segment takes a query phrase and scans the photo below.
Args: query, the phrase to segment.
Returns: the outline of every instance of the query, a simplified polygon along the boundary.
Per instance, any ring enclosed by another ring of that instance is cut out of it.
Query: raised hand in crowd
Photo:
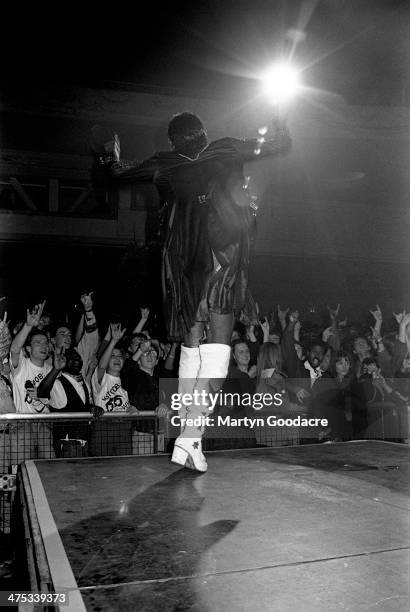
[[[97,330],[97,324],[95,315],[93,310],[94,306],[94,291],[89,291],[91,292],[81,294],[80,299],[83,309],[83,313],[78,324],[75,335],[75,342],[78,346],[85,333],[90,333]]]
[[[111,323],[110,325],[111,337],[111,342],[112,342],[114,346],[122,339],[126,331],[126,328],[122,329],[121,324],[122,323]]]
[[[370,326],[372,333],[372,343],[375,350],[380,353],[385,351],[385,349],[381,333],[381,329],[383,321],[383,316],[380,307],[376,303],[376,308],[373,312],[372,310],[369,311],[372,315],[374,317],[375,323],[374,327]]]
[[[399,326],[399,338],[398,338],[400,342],[410,344],[410,313],[405,313],[407,312],[403,311]]]
[[[132,356],[132,360],[138,362],[141,356],[149,350],[151,346],[151,339],[146,340],[140,343],[137,349]]]
[[[121,146],[120,145],[120,139],[117,133],[113,133],[112,137],[108,141],[104,142],[103,146],[104,152],[104,156],[102,157],[101,162],[107,164],[112,163],[116,163],[120,161]]]
[[[140,344],[140,347],[141,353],[145,353],[146,352],[150,349],[152,341],[153,340],[149,339]]]
[[[291,310],[289,317],[289,322],[293,324],[297,324],[296,323],[299,319],[300,314],[298,310],[297,309],[292,311]]]
[[[9,367],[7,359],[10,350],[11,340],[11,336],[7,320],[7,311],[5,311],[1,320],[0,318],[0,374],[8,376],[9,372]],[[1,402],[1,392],[0,390],[0,404]]]
[[[27,309],[26,316],[26,321],[20,329],[12,341],[10,349],[11,357],[11,362],[14,368],[17,368],[20,354],[24,346],[26,340],[29,334],[39,324],[46,301],[44,301],[36,305],[31,310]]]
[[[407,378],[410,373],[410,361],[409,357],[410,353],[410,313],[403,311],[396,316],[396,320],[400,320],[398,334],[394,343],[391,361],[391,374],[396,377],[396,387],[398,385],[406,395],[410,395],[410,386],[405,379]]]
[[[99,359],[97,355],[95,353],[90,359],[84,372],[83,377],[87,385],[91,385],[91,379],[93,374],[95,370],[98,365]]]
[[[164,369],[166,370],[173,371],[175,365],[176,353],[180,343],[178,342],[173,342],[173,343],[169,345],[169,349],[165,350],[164,353]],[[165,346],[168,347],[168,345]]]
[[[8,330],[7,311],[5,311],[1,320],[0,318],[0,333],[4,331],[3,330],[7,329]]]
[[[141,307],[140,310],[140,319],[133,331],[133,334],[140,333],[143,329],[149,317],[150,311],[150,309]]]
[[[277,310],[278,317],[282,330],[286,330],[285,329],[287,325],[286,319],[287,315],[289,312],[289,308],[286,308],[288,309],[282,311],[279,304],[278,303]]]
[[[259,321],[259,324],[262,329],[263,333],[263,341],[264,343],[269,341],[269,332],[270,326],[267,317],[263,318],[265,319]]]
[[[383,321],[383,317],[382,312],[378,304],[376,304],[376,309],[374,310],[369,310],[369,311],[372,315],[375,321],[375,323],[374,327],[371,327],[373,335],[373,338],[376,340],[381,337],[381,329]]]
[[[26,321],[26,325],[31,328],[39,325],[43,310],[46,302],[44,300],[42,303],[35,305],[31,311],[27,309]]]
[[[141,319],[146,320],[144,321],[148,320],[149,315],[150,313],[150,309],[148,308],[143,308],[143,306],[140,310],[141,314]]]
[[[83,377],[88,380],[91,369],[91,365],[95,361],[95,357],[98,353],[100,343],[100,339],[97,321],[94,311],[94,292],[90,291],[81,293],[80,300],[84,311],[79,321],[75,334],[75,346],[82,359],[83,364],[82,371]]]
[[[61,346],[55,348],[53,356],[53,367],[42,380],[36,390],[39,398],[46,399],[50,399],[50,395],[54,384],[56,380],[60,375],[60,372],[66,367],[67,361],[65,354],[65,346]]]
[[[248,340],[252,343],[256,343],[257,341],[257,339],[255,333],[255,325],[252,324],[247,327],[247,331],[246,335]]]
[[[65,348],[63,345],[62,347],[58,348],[55,349],[53,359],[53,366],[55,369],[60,370],[60,371],[64,369],[66,365]]]
[[[330,317],[331,322],[332,322],[338,319],[339,314],[340,310],[340,305],[339,303],[335,309],[333,309],[327,305],[327,307]]]
[[[389,396],[393,390],[391,386],[387,383],[385,378],[382,374],[380,367],[375,367],[371,372],[372,377],[374,385],[381,393],[383,397],[386,392]]]
[[[110,340],[103,353],[100,358],[97,369],[97,380],[100,384],[102,380],[106,371],[109,367],[110,361],[114,350],[119,341],[124,337],[126,330],[122,328],[121,323],[110,323]],[[123,357],[121,354],[121,360],[123,361]]]
[[[92,311],[93,307],[93,291],[88,292],[90,293],[85,293],[80,296],[80,300],[84,308],[84,312],[88,312]]]
[[[406,311],[404,310],[401,312],[397,313],[393,312],[393,314],[398,324],[400,325],[403,318],[406,314]]]
[[[340,302],[335,309],[327,305],[327,308],[329,313],[330,321],[330,326],[323,331],[322,336],[322,340],[330,345],[332,349],[336,352],[340,351],[341,340],[340,342],[339,328],[339,324]],[[340,327],[343,327],[347,321],[344,321]]]
[[[325,328],[323,332],[322,333],[322,341],[326,343],[328,343],[328,342],[330,338],[333,334],[333,330],[332,326],[328,326],[330,327]]]
[[[96,355],[97,360],[98,362],[100,358],[104,352],[111,340],[111,324],[107,325],[107,330],[104,337],[101,342],[99,346]]]
[[[299,319],[295,321],[293,333],[295,342],[299,343],[300,341],[300,333],[301,327],[302,325],[300,320]]]

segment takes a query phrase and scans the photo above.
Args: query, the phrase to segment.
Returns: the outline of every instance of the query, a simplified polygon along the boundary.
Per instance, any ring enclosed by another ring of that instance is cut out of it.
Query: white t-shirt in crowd
[[[35,388],[37,387],[50,371],[52,367],[46,362],[42,367],[34,365],[28,356],[27,358],[21,350],[19,357],[19,363],[15,369],[10,360],[11,370],[11,379],[13,391],[13,398],[17,413],[29,413],[33,414],[40,413],[49,413],[48,406],[48,400],[44,399],[32,399],[28,394],[25,385],[29,380]]]
[[[105,412],[126,412],[130,406],[127,391],[121,387],[121,378],[119,377],[111,375],[105,372],[100,385],[98,382],[98,371],[96,370],[92,377],[92,386],[95,405],[102,407]]]

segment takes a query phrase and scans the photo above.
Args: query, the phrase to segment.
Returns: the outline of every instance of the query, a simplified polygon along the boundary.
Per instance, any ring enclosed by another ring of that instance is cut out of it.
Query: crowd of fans
[[[397,324],[394,329],[385,328],[380,306],[370,311],[373,324],[367,327],[340,319],[340,307],[328,309],[328,319],[319,327],[302,320],[298,310],[278,308],[255,324],[243,319],[236,321],[232,335],[232,363],[222,390],[240,397],[268,391],[281,393],[284,402],[273,411],[279,416],[308,415],[327,419],[328,425],[317,430],[316,440],[321,442],[342,441],[363,437],[372,419],[372,406],[382,406],[390,418],[400,421],[393,439],[403,441],[407,436],[407,406],[410,400],[410,313],[403,312],[393,315]],[[173,413],[159,383],[162,378],[177,378],[179,343],[151,337],[149,308],[141,308],[139,319],[135,327],[126,330],[118,320],[112,321],[102,333],[94,311],[93,292],[81,294],[82,312],[75,329],[47,314],[44,302],[28,309],[25,320],[15,324],[8,322],[6,311],[0,322],[0,413],[91,412],[96,419],[106,412],[119,412],[136,415],[153,410],[163,418],[169,419]],[[252,406],[242,404],[240,400],[230,405],[218,405],[216,412],[242,417],[256,411]]]

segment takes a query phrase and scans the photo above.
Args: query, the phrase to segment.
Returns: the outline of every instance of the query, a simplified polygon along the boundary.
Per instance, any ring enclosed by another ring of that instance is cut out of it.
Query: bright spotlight
[[[280,64],[272,67],[265,72],[261,77],[263,92],[272,104],[279,104],[285,102],[294,96],[300,87],[298,71],[287,64]]]

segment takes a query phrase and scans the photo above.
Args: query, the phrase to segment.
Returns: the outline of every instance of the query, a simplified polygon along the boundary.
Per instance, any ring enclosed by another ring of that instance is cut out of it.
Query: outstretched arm
[[[120,143],[118,135],[116,133],[110,142],[104,143],[105,154],[98,159],[105,169],[107,176],[123,182],[131,181],[140,182],[151,182],[158,167],[158,159],[156,155],[140,163],[122,160],[120,160]]]
[[[289,130],[284,119],[277,115],[272,118],[272,127],[270,131],[266,128],[261,128],[256,138],[240,140],[231,139],[233,145],[242,157],[244,162],[251,161],[261,157],[273,156],[287,154],[290,150],[292,145],[292,141]]]
[[[121,330],[121,324],[110,324],[111,332],[111,339],[100,359],[97,370],[97,380],[100,385],[106,370],[108,366],[113,350],[117,343],[121,340],[125,333],[126,329]]]
[[[133,334],[140,333],[144,327],[148,319],[150,311],[149,308],[140,308],[141,316],[141,317],[138,323],[132,332]]]
[[[32,329],[38,326],[41,318],[45,303],[45,301],[35,306],[32,311],[27,310],[27,314],[26,321],[23,326],[14,338],[10,348],[12,367],[17,368],[18,366],[20,353],[28,336]]]

